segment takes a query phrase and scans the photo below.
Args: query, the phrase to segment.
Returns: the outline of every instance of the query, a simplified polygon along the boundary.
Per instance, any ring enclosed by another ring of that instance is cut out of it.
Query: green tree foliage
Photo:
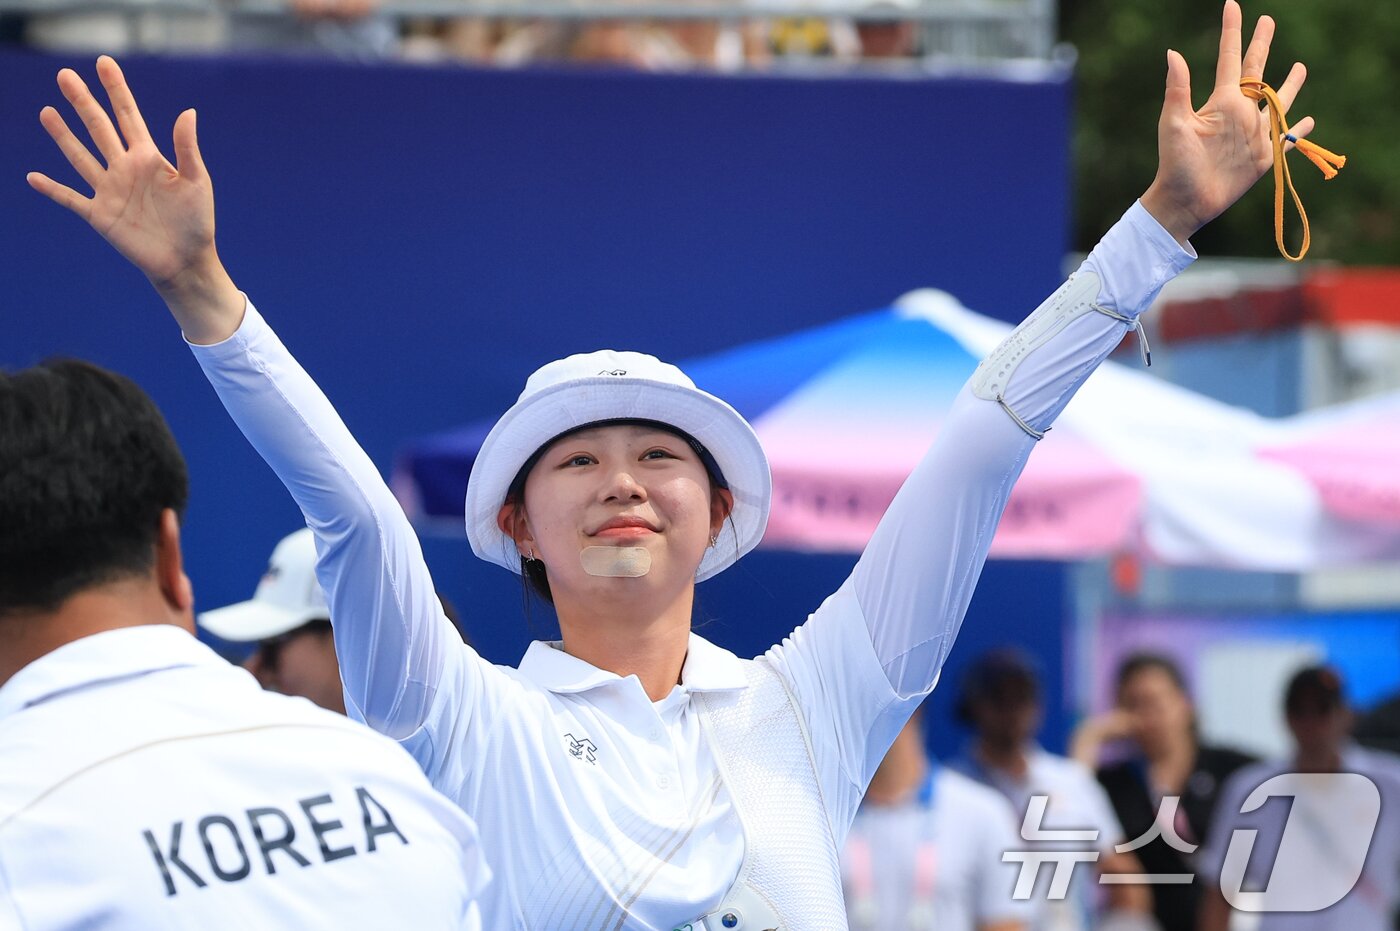
[[[1400,97],[1391,83],[1400,65],[1400,3],[1369,0],[1270,0],[1267,4],[1244,1],[1246,45],[1258,15],[1268,13],[1279,25],[1264,79],[1277,88],[1295,60],[1307,64],[1309,78],[1289,117],[1290,123],[1310,114],[1318,121],[1312,139],[1349,159],[1339,177],[1327,182],[1308,160],[1295,152],[1288,156],[1294,182],[1312,221],[1311,257],[1355,265],[1400,264]],[[1156,125],[1162,100],[1166,47],[1176,47],[1191,65],[1193,101],[1200,107],[1213,85],[1220,9],[1218,0],[1061,0],[1062,37],[1078,49],[1076,152],[1076,248],[1087,251],[1118,216],[1124,203],[1139,195],[1152,180],[1156,162]],[[1276,256],[1273,227],[1274,181],[1270,173],[1238,204],[1192,239],[1204,255]],[[1289,201],[1285,208],[1287,242],[1295,250],[1302,233]]]

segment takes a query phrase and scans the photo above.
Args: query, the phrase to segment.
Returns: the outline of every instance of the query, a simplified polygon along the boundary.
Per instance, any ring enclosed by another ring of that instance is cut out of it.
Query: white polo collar
[[[625,678],[564,652],[562,642],[533,641],[519,666],[520,673],[539,686],[557,694],[571,694],[625,682]],[[737,690],[747,687],[748,681],[741,660],[731,652],[716,646],[692,632],[689,636],[687,656],[682,670],[681,683],[687,690],[700,692]]]
[[[959,766],[965,766],[964,772],[985,783],[994,783],[999,780],[1006,785],[1024,787],[1036,779],[1037,769],[1047,758],[1054,758],[1037,740],[1028,741],[1024,748],[1027,765],[1027,770],[1024,776],[1018,777],[999,767],[990,767],[985,764],[978,753],[978,741],[974,735],[965,742]]]
[[[1365,774],[1374,770],[1374,759],[1372,752],[1352,740],[1346,740],[1339,749],[1340,771]],[[1279,768],[1281,772],[1292,772],[1297,771],[1296,755],[1290,755],[1287,759],[1287,765]]]
[[[65,644],[25,666],[0,688],[0,719],[64,692],[103,682],[141,675],[164,669],[200,665],[228,665],[225,661],[185,630],[168,624],[151,624],[103,631]]]

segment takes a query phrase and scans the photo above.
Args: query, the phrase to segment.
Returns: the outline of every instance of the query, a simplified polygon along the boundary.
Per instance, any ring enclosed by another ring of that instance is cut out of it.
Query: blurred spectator
[[[965,675],[958,708],[959,717],[972,727],[975,735],[965,755],[948,765],[1004,794],[1023,826],[1019,850],[1094,854],[1092,868],[1085,862],[1073,868],[1067,896],[1053,901],[1048,894],[1055,864],[1046,863],[1037,870],[1034,897],[1043,905],[1034,927],[1039,931],[1091,928],[1093,912],[1104,911],[1102,918],[1120,928],[1152,928],[1151,895],[1143,885],[1111,883],[1098,885],[1107,901],[1098,910],[1093,875],[1143,873],[1136,856],[1114,849],[1126,840],[1109,799],[1088,768],[1072,760],[1049,753],[1033,741],[1041,722],[1039,683],[1030,661],[1017,651],[1006,650],[987,653],[972,664]],[[1034,831],[1093,831],[1093,840],[1025,840]],[[1044,799],[1044,811],[1038,818],[1032,808],[1033,799]]]
[[[1031,900],[1016,901],[1012,896],[1018,865],[1001,861],[1004,851],[1020,849],[1017,825],[1007,801],[1000,794],[942,766],[927,755],[921,731],[922,711],[916,711],[894,742],[870,784],[843,851],[842,868],[850,929],[859,931],[1024,931],[1036,907]]]
[[[848,6],[848,0],[786,0],[782,6],[791,8],[793,13],[802,15],[771,17],[761,21],[759,26],[764,64],[802,64],[812,62],[852,62],[860,57],[860,40],[851,20],[832,15],[804,15],[809,12]]]
[[[376,60],[396,54],[398,46],[397,21],[377,11],[379,0],[286,0],[285,6],[275,0],[260,1],[260,8],[249,7],[239,0],[223,0],[206,10],[143,9],[138,3],[130,11],[110,12],[70,11],[34,14],[27,19],[24,36],[27,44],[46,50],[119,53],[131,51],[160,52],[210,52],[230,50],[263,53],[316,54],[355,60]]]
[[[1199,926],[1204,931],[1227,931],[1233,911],[1221,890],[1221,876],[1229,848],[1242,846],[1247,853],[1242,883],[1232,888],[1262,891],[1262,909],[1243,916],[1255,931],[1390,931],[1400,902],[1400,758],[1355,746],[1347,737],[1353,719],[1345,701],[1342,679],[1332,668],[1313,666],[1295,673],[1285,692],[1284,712],[1296,746],[1290,759],[1247,766],[1229,779],[1222,790],[1210,836],[1197,859],[1205,889]],[[1349,780],[1302,779],[1289,791],[1278,791],[1261,804],[1248,798],[1262,783],[1289,774],[1356,774],[1372,782],[1379,795],[1379,814],[1367,807],[1367,794]],[[1302,912],[1293,897],[1335,887],[1351,891],[1330,907]]]
[[[921,54],[922,22],[909,16],[921,7],[921,0],[844,0],[838,3],[831,0],[818,0],[817,6],[840,7],[844,10],[855,8],[871,16],[857,20],[836,16],[828,18],[807,17],[774,19],[768,26],[768,51],[772,58],[781,61],[822,60],[835,63],[849,64],[858,62],[882,65],[911,64],[916,62]]]
[[[773,41],[780,45],[779,55],[797,58],[830,57],[829,28],[825,20],[813,20],[814,27],[796,21],[676,19],[658,21],[615,19],[547,19],[519,20],[465,17],[457,19],[416,18],[407,22],[400,48],[405,58],[422,61],[449,59],[512,67],[544,62],[581,62],[659,71],[698,69],[726,73],[763,68],[774,60]],[[850,23],[839,29],[842,37],[839,44],[848,60],[856,58],[860,43]]]
[[[404,59],[421,62],[452,60],[472,63],[487,64],[493,60],[495,48],[511,30],[513,24],[508,20],[473,17],[442,18],[426,17],[411,17],[403,23],[399,47],[400,54]]]
[[[346,709],[328,607],[315,573],[316,555],[314,535],[306,527],[283,538],[273,550],[267,569],[250,600],[199,614],[198,625],[219,638],[234,643],[256,643],[255,649],[242,665],[268,690],[309,699],[321,707],[344,714]],[[461,630],[455,610],[444,597],[439,596],[446,617]]]
[[[227,45],[228,27],[226,18],[217,10],[150,10],[136,4],[128,11],[73,11],[33,13],[25,24],[24,40],[31,47],[54,51],[119,54],[132,51],[157,52],[210,52],[223,50]]]
[[[1139,654],[1128,658],[1117,671],[1116,708],[1084,722],[1073,736],[1071,756],[1089,768],[1098,768],[1106,742],[1129,741],[1132,756],[1097,770],[1126,835],[1131,839],[1146,836],[1162,818],[1162,828],[1192,847],[1202,844],[1208,835],[1210,818],[1225,778],[1254,759],[1235,750],[1199,744],[1195,710],[1178,666],[1163,655]],[[1195,926],[1201,891],[1200,881],[1190,884],[1160,884],[1153,889],[1153,912],[1163,928],[1187,930]],[[1192,874],[1189,854],[1159,836],[1134,851],[1149,874]]]
[[[685,50],[695,66],[721,72],[737,72],[747,67],[761,65],[766,61],[761,24],[756,22],[687,20],[673,22],[668,27],[673,37]]]
[[[309,699],[324,708],[344,714],[346,710],[327,604],[315,575],[316,552],[313,533],[305,527],[282,539],[274,549],[267,569],[250,600],[199,614],[198,625],[221,639],[236,643],[257,643],[256,649],[243,664],[267,690]]]
[[[282,54],[320,54],[348,60],[373,60],[386,58],[396,54],[398,47],[398,26],[395,19],[379,12],[380,0],[287,0],[285,9],[274,12],[252,12],[235,0],[228,4],[228,46],[234,50]]]
[[[769,22],[767,40],[768,50],[774,58],[787,60],[830,59],[849,61],[856,59],[860,52],[859,38],[852,24],[845,20],[810,17],[785,17]]]
[[[620,66],[652,71],[668,71],[694,67],[697,63],[690,52],[666,26],[646,21],[610,20],[556,20],[534,20],[505,33],[491,52],[491,61],[502,66],[517,66],[540,62],[574,62]]]
[[[889,14],[889,19],[864,19],[856,23],[856,27],[862,59],[894,60],[911,59],[918,55],[920,26],[919,22],[899,17],[919,7],[919,0],[873,0],[864,7],[869,11]]]
[[[575,28],[567,49],[567,59],[579,62],[630,66],[646,70],[674,70],[688,67],[691,63],[686,51],[664,26],[642,21],[594,21],[578,24]]]

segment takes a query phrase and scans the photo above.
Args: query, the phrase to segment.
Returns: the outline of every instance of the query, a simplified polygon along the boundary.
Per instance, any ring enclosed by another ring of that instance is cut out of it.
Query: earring
[[[717,535],[712,535],[709,540],[709,548],[714,548],[717,544],[718,539]]]

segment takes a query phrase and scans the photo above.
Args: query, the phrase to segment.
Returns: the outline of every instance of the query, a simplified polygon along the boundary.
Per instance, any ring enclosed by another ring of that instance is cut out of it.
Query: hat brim
[[[201,613],[197,617],[198,625],[221,639],[232,642],[253,642],[265,640],[286,633],[314,620],[328,619],[325,609],[290,609],[255,600],[250,600]]]
[[[488,434],[474,462],[466,493],[466,530],[474,554],[519,574],[519,554],[514,541],[501,530],[496,519],[515,475],[537,450],[563,433],[604,420],[633,419],[658,421],[687,433],[706,447],[719,467],[735,501],[730,517],[734,533],[722,532],[715,546],[707,550],[697,572],[696,581],[703,581],[731,565],[758,544],[766,528],[771,501],[772,482],[768,462],[752,426],[727,403],[698,389],[652,379],[603,377],[573,380],[548,387],[523,399],[506,412]]]

